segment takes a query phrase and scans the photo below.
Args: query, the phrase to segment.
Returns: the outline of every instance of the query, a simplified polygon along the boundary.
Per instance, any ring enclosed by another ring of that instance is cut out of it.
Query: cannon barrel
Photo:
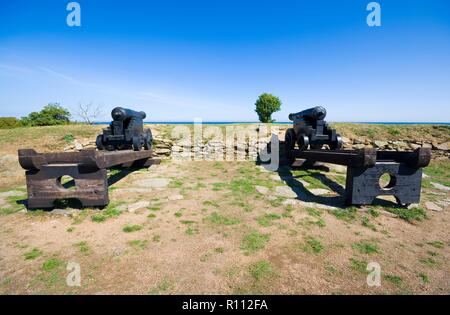
[[[114,121],[124,121],[128,119],[135,118],[145,119],[146,117],[146,113],[142,111],[138,112],[130,109],[119,107],[117,107],[112,110],[111,115]]]
[[[316,107],[311,108],[295,113],[293,113],[289,114],[289,118],[292,122],[295,119],[300,119],[321,120],[325,118],[326,116],[326,110],[324,107],[320,106],[316,106]]]

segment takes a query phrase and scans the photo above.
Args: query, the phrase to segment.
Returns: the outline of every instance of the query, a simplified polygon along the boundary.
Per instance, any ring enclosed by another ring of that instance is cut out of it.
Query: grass
[[[273,268],[269,262],[265,260],[261,260],[249,266],[249,272],[252,277],[255,281],[259,281],[272,278],[276,274],[273,269]]]
[[[142,240],[134,239],[136,240],[131,240],[127,243],[131,246],[135,248],[138,248],[143,250],[147,248],[148,246],[148,240]]]
[[[424,273],[420,272],[422,273],[418,273],[418,275],[421,280],[423,284],[427,284],[430,283],[429,277]]]
[[[266,214],[256,219],[259,225],[263,226],[264,227],[268,227],[272,225],[272,221],[276,220],[281,219],[281,216],[277,214],[271,213],[270,214]]]
[[[307,237],[305,246],[303,248],[305,252],[307,252],[320,253],[324,248],[320,241],[317,239],[313,237]]]
[[[240,247],[245,253],[247,255],[254,253],[264,248],[270,238],[270,234],[263,234],[257,231],[252,231],[244,236],[241,242],[241,246]]]
[[[380,251],[375,243],[373,243],[365,241],[360,241],[362,242],[354,243],[352,244],[352,248],[357,250],[358,251],[362,254],[369,254],[380,253]]]
[[[103,222],[110,218],[117,217],[121,214],[121,211],[117,209],[118,203],[111,203],[103,210],[99,213],[95,214],[91,216],[91,220],[94,222]]]
[[[203,204],[203,205],[208,206],[212,206],[218,208],[221,206],[215,201],[211,200],[206,200],[208,201],[204,201]]]
[[[386,210],[392,213],[397,215],[400,218],[409,222],[417,221],[421,221],[425,219],[427,219],[426,210],[420,207],[408,209],[402,208],[391,208],[387,207]]]
[[[368,217],[364,216],[363,218],[362,216],[361,222],[363,226],[368,228],[374,231],[378,231],[377,230],[374,224],[371,223]]]
[[[55,258],[53,258],[44,262],[41,268],[44,271],[51,271],[57,268],[63,264],[63,262]]]
[[[431,257],[426,257],[428,258],[421,259],[419,260],[421,263],[430,267],[433,267],[437,265],[437,261]]]
[[[164,279],[154,288],[149,290],[148,294],[160,294],[165,292],[169,290],[173,285],[171,281],[168,278],[164,277]]]
[[[384,275],[384,278],[388,281],[395,285],[397,287],[401,287],[403,284],[403,279],[399,276],[395,275],[391,275],[387,274],[388,275]]]
[[[198,229],[194,227],[190,226],[186,229],[185,233],[190,236],[197,234],[198,234]]]
[[[440,249],[444,248],[445,244],[443,242],[439,241],[430,241],[432,242],[427,242],[427,244],[433,246],[435,248]]]
[[[213,212],[212,214],[207,217],[206,216],[206,220],[215,224],[220,225],[232,225],[239,224],[240,222],[240,220],[236,218],[227,217],[217,213],[218,212]]]
[[[153,236],[152,239],[153,242],[160,242],[161,238],[161,236],[157,234]]]
[[[90,249],[86,241],[83,241],[79,242],[73,245],[76,246],[80,251],[80,252],[86,255],[90,252]]]
[[[343,220],[349,222],[355,219],[356,218],[357,208],[355,207],[349,207],[345,209],[338,209],[332,212],[334,216],[338,219]]]
[[[128,233],[134,232],[138,231],[142,229],[142,226],[140,225],[127,225],[123,227],[122,231]]]
[[[73,232],[75,229],[75,227],[69,227],[69,229],[68,227],[66,231],[69,233]]]
[[[361,273],[365,273],[366,274],[368,273],[367,268],[367,262],[355,259],[356,258],[350,258],[350,265],[352,269]]]
[[[321,213],[320,211],[313,208],[307,207],[305,210],[307,211],[309,215],[314,217],[319,218],[321,217]]]
[[[33,260],[37,258],[43,254],[39,249],[35,248],[32,249],[32,250],[24,254],[25,261],[26,260]]]

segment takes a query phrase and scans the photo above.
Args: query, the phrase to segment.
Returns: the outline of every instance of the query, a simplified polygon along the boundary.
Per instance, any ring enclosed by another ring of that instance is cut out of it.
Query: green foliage
[[[44,262],[42,266],[42,270],[45,271],[50,271],[62,265],[62,261],[59,260],[55,258],[53,258]]]
[[[68,134],[64,136],[63,139],[65,142],[70,143],[74,141],[74,136],[72,134]]]
[[[386,208],[386,210],[395,214],[402,219],[403,219],[410,222],[415,221],[422,221],[422,220],[427,218],[427,216],[426,212],[423,208],[417,207],[415,208],[408,209],[404,208]]]
[[[51,103],[47,105],[39,112],[34,112],[30,113],[27,117],[23,117],[21,121],[23,125],[28,126],[43,126],[62,125],[70,123],[70,118],[71,114],[68,110],[62,107],[57,103]]]
[[[8,129],[20,127],[22,126],[21,121],[14,117],[0,117],[0,129]]]
[[[273,119],[272,121],[271,115],[275,112],[279,111],[281,108],[281,102],[279,98],[271,94],[266,93],[262,93],[259,97],[255,104],[256,108],[255,110],[258,115],[260,121],[264,123],[270,123],[274,121]]]
[[[272,225],[272,221],[275,220],[281,219],[281,216],[277,214],[272,213],[268,214],[265,214],[265,215],[258,218],[257,219],[258,224],[264,227],[267,227]]]
[[[368,273],[367,268],[367,262],[362,261],[352,258],[351,257],[350,261],[352,269],[353,269],[361,273]]]
[[[399,287],[403,284],[403,280],[400,276],[394,275],[385,275],[384,278],[396,286]]]

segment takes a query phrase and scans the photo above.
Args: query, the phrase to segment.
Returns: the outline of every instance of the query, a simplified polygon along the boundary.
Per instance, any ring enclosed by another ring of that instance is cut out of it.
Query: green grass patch
[[[86,241],[83,241],[79,242],[73,245],[76,246],[80,251],[80,252],[86,255],[90,252],[90,249]]]
[[[185,233],[190,236],[194,235],[199,233],[198,229],[194,227],[190,226],[186,229]]]
[[[142,229],[142,226],[140,225],[127,225],[123,227],[122,231],[128,233],[134,232],[138,231]]]
[[[97,213],[91,216],[91,220],[94,222],[103,222],[110,218],[117,217],[121,214],[121,211],[117,209],[118,203],[112,203],[109,205],[103,210],[102,209],[100,213]]]
[[[338,219],[343,220],[349,222],[355,219],[356,217],[357,212],[357,208],[355,207],[349,207],[345,209],[338,209],[334,211],[332,211],[332,214]]]
[[[256,252],[264,248],[265,246],[268,242],[270,238],[270,234],[263,234],[257,231],[252,231],[243,237],[240,248],[248,255]]]
[[[427,244],[432,246],[438,249],[440,249],[444,248],[445,244],[443,242],[439,241],[430,241],[432,242],[427,242]]]
[[[147,248],[148,246],[148,240],[142,240],[134,239],[136,240],[131,240],[127,243],[131,246],[135,248],[141,249],[143,250]]]
[[[261,260],[249,266],[249,272],[252,277],[255,281],[260,281],[265,279],[269,279],[276,275],[270,262],[265,260]]]
[[[386,208],[386,210],[397,215],[398,217],[402,219],[410,222],[417,221],[421,221],[428,218],[427,217],[426,212],[423,208],[418,207],[416,208],[407,209],[405,208]]]
[[[281,219],[281,216],[277,214],[273,213],[269,213],[271,214],[266,214],[263,216],[259,217],[256,219],[259,225],[263,226],[264,227],[268,227],[272,225],[272,221]]]
[[[227,217],[216,212],[214,212],[204,219],[215,224],[222,225],[232,225],[239,224],[240,222],[240,220],[236,218]]]
[[[369,254],[380,253],[380,251],[375,243],[370,242],[366,241],[360,241],[362,242],[354,243],[352,244],[352,248],[357,250],[358,251],[363,254]]]
[[[367,270],[367,262],[355,259],[356,258],[350,258],[350,265],[352,269],[361,273],[367,274],[369,273]]]
[[[384,275],[384,278],[388,281],[395,285],[397,287],[401,287],[403,284],[403,279],[399,276],[395,275],[391,275],[387,274],[388,275]]]
[[[313,237],[307,237],[306,239],[306,243],[303,248],[305,252],[307,252],[320,253],[324,248],[324,247],[319,240]]]
[[[44,262],[41,268],[44,271],[51,271],[59,267],[64,263],[58,259],[54,258],[53,258]]]
[[[39,249],[35,248],[32,249],[32,250],[24,254],[25,261],[26,260],[33,260],[39,257],[43,254]]]
[[[206,200],[208,201],[204,201],[203,204],[203,205],[208,206],[212,206],[218,208],[221,206],[215,201],[211,200]]]
[[[368,217],[364,216],[363,218],[362,216],[361,222],[363,226],[368,228],[374,231],[378,231],[377,230],[374,224],[371,223]]]

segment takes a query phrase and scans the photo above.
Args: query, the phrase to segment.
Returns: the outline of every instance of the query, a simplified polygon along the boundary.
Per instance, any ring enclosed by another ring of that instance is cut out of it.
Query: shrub
[[[16,128],[21,126],[21,121],[14,117],[0,117],[0,129],[7,129]]]
[[[39,112],[34,112],[30,113],[27,117],[22,117],[22,124],[28,126],[44,126],[59,125],[68,124],[70,121],[70,112],[66,109],[62,107],[57,103],[51,103],[47,105]]]
[[[280,110],[282,104],[279,98],[271,94],[266,93],[262,93],[259,97],[255,104],[256,105],[256,109],[255,110],[258,115],[260,121],[264,123],[270,123],[274,121],[271,117],[272,114]]]

